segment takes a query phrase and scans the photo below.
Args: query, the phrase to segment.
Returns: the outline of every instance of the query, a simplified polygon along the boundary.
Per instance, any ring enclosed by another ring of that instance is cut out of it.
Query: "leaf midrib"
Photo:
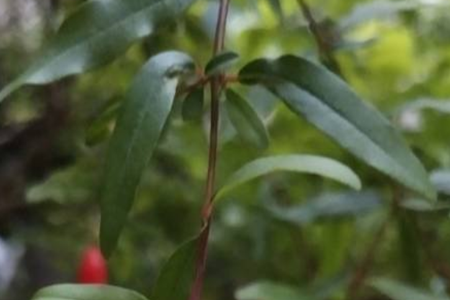
[[[144,113],[143,113],[141,118],[139,118],[137,126],[133,129],[130,143],[129,144],[130,146],[128,147],[124,162],[122,165],[120,174],[121,174],[120,179],[122,179],[117,182],[123,182],[126,172],[125,172],[128,167],[132,151],[134,148],[136,144],[135,142],[144,123],[144,121],[147,117],[151,109],[151,104],[150,106],[148,102],[149,98],[146,98],[145,101],[146,103]]]

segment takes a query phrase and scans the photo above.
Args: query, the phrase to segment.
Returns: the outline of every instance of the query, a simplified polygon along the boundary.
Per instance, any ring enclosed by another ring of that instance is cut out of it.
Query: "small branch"
[[[435,241],[431,236],[430,232],[428,232],[422,229],[419,223],[416,223],[415,229],[421,245],[425,256],[425,260],[429,267],[439,276],[445,279],[448,287],[450,283],[450,266],[443,257],[443,255],[434,249],[433,245]]]
[[[191,85],[180,88],[177,92],[177,96],[183,95],[184,94],[188,94],[195,90],[195,89],[205,85],[211,82],[213,78],[208,76],[202,75],[197,81],[192,84]],[[229,75],[223,75],[222,78],[221,82],[225,85],[232,83],[235,83],[239,81],[238,76],[239,75],[233,74]]]
[[[203,229],[201,233],[197,252],[196,273],[189,300],[200,300],[203,287],[205,272],[207,254],[207,250],[211,220],[211,212],[210,208],[213,200],[217,158],[218,142],[219,113],[220,103],[220,95],[224,82],[224,75],[219,75],[211,78],[211,116],[209,150],[208,168],[206,184],[204,205],[202,211],[202,215]],[[221,0],[218,15],[213,51],[213,56],[215,56],[223,50],[225,37],[227,19],[230,0]]]
[[[178,90],[177,91],[177,96],[183,95],[184,94],[188,94],[192,92],[196,89],[200,87],[205,85],[210,82],[211,78],[205,76],[201,76],[197,81],[190,85],[186,86],[183,87]]]
[[[383,222],[374,235],[372,240],[369,245],[365,254],[359,263],[351,279],[349,286],[348,286],[346,299],[351,300],[355,299],[358,294],[360,288],[363,284],[373,264],[375,255],[381,242],[383,238],[389,223],[389,215]]]
[[[324,36],[320,25],[316,22],[308,5],[305,0],[297,0],[303,15],[306,20],[307,20],[309,28],[313,36],[316,43],[318,49],[319,55],[323,63],[329,67],[332,71],[339,75],[343,74],[342,73],[339,65],[333,54],[333,46]]]
[[[347,289],[346,298],[348,300],[352,300],[356,299],[360,289],[367,277],[373,265],[375,256],[383,238],[387,229],[392,216],[395,212],[403,196],[401,189],[394,185],[392,188],[392,201],[390,209],[388,214],[383,222],[375,233],[365,253],[356,268],[355,272],[354,272]]]

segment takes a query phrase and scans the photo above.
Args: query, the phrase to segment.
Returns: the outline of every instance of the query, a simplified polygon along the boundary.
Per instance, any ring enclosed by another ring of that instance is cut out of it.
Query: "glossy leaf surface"
[[[102,188],[101,207],[102,216],[101,220],[100,237],[102,251],[107,258],[115,247],[121,231],[126,221],[128,213],[132,205],[137,187],[143,171],[151,156],[171,110],[179,77],[188,72],[193,71],[195,67],[191,58],[182,53],[173,51],[160,54],[150,59],[135,78],[119,115],[113,135],[110,142],[106,159],[105,176]]]
[[[274,60],[259,59],[250,63],[240,71],[240,78],[242,82],[251,84],[260,83],[283,100],[290,110],[305,118],[332,138],[343,147],[368,164],[408,187],[422,194],[430,199],[435,199],[436,195],[426,172],[420,162],[414,155],[398,132],[383,115],[374,108],[360,99],[345,82],[322,66],[316,64],[302,58],[291,55],[287,55]]]
[[[360,189],[361,185],[359,178],[353,171],[341,163],[331,159],[323,157],[310,155],[285,155],[281,156],[274,156],[257,159],[248,163],[231,175],[222,187],[216,194],[215,199],[219,199],[234,189],[254,179],[278,171],[287,171],[313,174],[336,180],[355,189]]]
[[[113,300],[147,300],[144,296],[134,291],[133,291],[118,287],[105,285],[89,285],[63,284],[52,286],[42,289],[35,294],[32,300]]]
[[[255,111],[247,101],[234,91],[229,88],[226,92],[226,102],[225,102],[228,115],[233,125],[241,138],[250,144],[262,149],[266,148],[269,143],[269,137],[265,126]]]
[[[44,84],[72,74],[78,74],[90,69],[106,64],[127,50],[131,43],[150,34],[155,30],[155,26],[174,18],[187,8],[194,0],[92,0],[84,3],[66,20],[41,56],[32,66],[0,92],[0,101],[24,84]]]

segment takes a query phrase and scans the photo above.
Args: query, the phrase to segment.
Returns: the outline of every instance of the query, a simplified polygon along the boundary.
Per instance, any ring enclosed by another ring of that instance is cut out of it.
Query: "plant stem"
[[[198,246],[195,279],[191,291],[189,300],[200,300],[205,274],[205,270],[207,254],[207,249],[210,229],[211,215],[211,204],[213,199],[216,170],[218,139],[219,116],[220,100],[220,95],[224,82],[224,75],[218,75],[211,79],[211,119],[210,128],[209,151],[208,167],[206,184],[204,205],[202,211],[202,216],[203,228],[201,232]],[[227,18],[230,0],[221,0],[218,15],[214,44],[213,51],[213,56],[215,56],[223,50],[225,37]]]
[[[342,72],[341,73],[340,67],[334,56],[333,51],[333,47],[330,41],[327,40],[324,36],[323,30],[320,24],[316,22],[308,5],[305,0],[297,0],[301,10],[304,17],[308,23],[309,28],[313,36],[318,48],[319,55],[324,64],[328,66],[334,73],[341,76]]]
[[[375,257],[384,237],[387,230],[390,222],[397,209],[398,205],[403,197],[403,192],[398,186],[394,185],[392,188],[392,202],[387,215],[374,234],[372,239],[369,244],[366,251],[357,265],[355,270],[350,280],[350,282],[347,288],[346,295],[346,300],[352,300],[357,298],[360,289],[367,277],[374,263]]]
[[[375,256],[379,246],[384,236],[390,220],[389,215],[383,222],[374,235],[372,240],[369,245],[366,252],[359,263],[351,279],[348,287],[346,299],[349,300],[356,299],[360,288],[363,284],[371,268],[374,261]]]

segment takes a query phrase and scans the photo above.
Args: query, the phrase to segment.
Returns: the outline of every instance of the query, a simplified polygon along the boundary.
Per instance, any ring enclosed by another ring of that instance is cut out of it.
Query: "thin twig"
[[[442,253],[435,250],[433,246],[435,241],[430,235],[428,231],[423,230],[418,222],[415,222],[414,228],[419,239],[420,244],[422,245],[422,249],[424,253],[425,257],[425,261],[434,272],[439,276],[445,279],[447,286],[450,284],[450,266],[443,257]]]
[[[220,95],[223,83],[223,75],[219,75],[212,78],[211,83],[211,119],[210,130],[209,153],[207,177],[206,184],[204,206],[202,210],[202,215],[203,229],[200,236],[197,254],[196,270],[195,277],[189,300],[200,300],[204,282],[207,251],[211,220],[211,210],[209,209],[213,200],[216,169],[218,142],[219,113],[220,99]],[[221,0],[218,15],[213,51],[213,56],[215,56],[223,50],[224,44],[228,11],[230,0]]]
[[[394,185],[392,188],[392,202],[388,214],[383,222],[375,233],[365,253],[356,268],[351,278],[347,289],[346,298],[348,300],[352,300],[356,299],[360,289],[367,277],[372,267],[374,262],[375,256],[381,244],[381,242],[389,225],[390,220],[395,213],[401,200],[403,197],[403,192],[398,186]]]
[[[374,235],[372,240],[369,245],[363,257],[359,263],[351,279],[347,290],[347,294],[346,299],[351,300],[355,299],[358,294],[360,288],[363,284],[373,264],[375,255],[381,242],[383,238],[389,223],[389,215],[383,222]]]
[[[192,92],[196,89],[200,87],[204,86],[211,82],[213,78],[208,76],[202,75],[197,81],[190,85],[180,88],[177,92],[177,96],[183,95],[184,94],[188,94]],[[234,74],[231,74],[227,75],[223,75],[222,78],[222,83],[226,85],[231,83],[235,83],[239,81],[238,75]]]
[[[339,75],[343,75],[342,74],[339,64],[334,56],[333,51],[333,46],[324,36],[320,25],[316,22],[308,5],[305,0],[297,0],[303,15],[306,20],[307,20],[309,28],[312,34],[317,45],[318,50],[320,57],[324,64],[328,66],[332,71]]]

